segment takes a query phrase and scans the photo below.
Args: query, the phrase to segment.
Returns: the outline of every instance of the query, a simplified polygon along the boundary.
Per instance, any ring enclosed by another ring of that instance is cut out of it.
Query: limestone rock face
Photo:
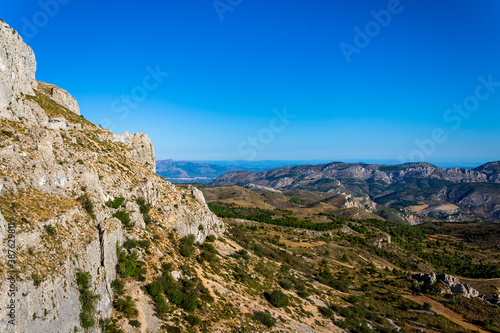
[[[132,223],[137,227],[143,229],[147,228],[146,227],[144,220],[140,212],[140,209],[136,202],[128,201],[126,204],[126,210],[129,214]]]
[[[76,99],[71,96],[67,91],[58,87],[54,85],[38,81],[38,89],[44,93],[56,102],[62,106],[68,109],[78,115],[80,115],[80,109]]]
[[[18,33],[4,22],[0,20],[0,118],[15,120],[17,119],[17,115],[23,107],[22,102],[20,102],[21,97],[27,94],[34,95],[33,88],[38,85],[35,79],[36,65],[35,57],[32,49],[24,43],[22,39]]]
[[[200,191],[177,187],[155,174],[154,148],[148,136],[140,133],[132,135],[126,132],[120,136],[100,128],[79,116],[78,104],[67,92],[54,86],[35,82],[36,62],[32,51],[8,25],[0,20],[0,129],[0,227],[0,279],[6,282],[7,275],[5,238],[9,220],[18,223],[16,234],[17,268],[20,273],[17,283],[16,306],[16,332],[82,332],[79,319],[81,308],[75,274],[80,271],[90,273],[92,293],[100,296],[96,304],[94,316],[97,322],[112,315],[113,292],[111,284],[117,276],[118,251],[125,240],[151,236],[137,202],[143,202],[151,212],[149,219],[160,230],[175,229],[181,236],[196,234],[196,241],[203,242],[208,235],[221,236],[226,228],[208,208]],[[11,332],[4,301],[0,306],[0,332]],[[122,221],[114,217],[128,214],[132,223],[124,229]],[[124,198],[119,208],[106,206],[106,201]],[[3,282],[0,286],[0,295],[8,295],[8,285]],[[149,296],[142,295],[142,303],[149,304]],[[152,247],[152,253],[162,253],[158,248]],[[98,332],[97,326],[86,331]],[[152,318],[152,309],[146,317]],[[17,199],[18,205],[9,204]],[[154,323],[150,327],[160,327]]]
[[[113,142],[121,142],[125,143],[130,149],[128,155],[135,159],[137,162],[142,164],[148,167],[151,171],[156,172],[156,162],[155,157],[154,148],[148,135],[141,133],[136,133],[132,135],[127,131],[120,135],[113,135]]]
[[[458,278],[450,275],[444,274],[438,274],[432,273],[428,274],[416,274],[411,277],[420,283],[424,283],[427,287],[435,283],[440,283],[447,287],[451,293],[456,294],[461,294],[465,297],[470,298],[480,297],[480,293],[466,283],[462,284]]]

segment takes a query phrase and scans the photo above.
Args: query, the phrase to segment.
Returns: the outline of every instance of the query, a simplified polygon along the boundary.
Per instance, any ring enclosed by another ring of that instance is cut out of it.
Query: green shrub
[[[123,203],[125,199],[126,198],[120,197],[118,198],[117,198],[113,201],[114,200],[110,200],[105,203],[107,207],[112,207],[110,208],[118,209]]]
[[[267,312],[261,311],[263,312],[259,312],[255,313],[255,318],[261,323],[266,326],[270,328],[274,327],[276,323],[274,318]]]
[[[213,235],[209,235],[206,239],[207,242],[214,242],[216,239],[217,238]]]
[[[327,307],[318,307],[319,312],[324,316],[328,318],[334,318],[334,314],[333,310]]]
[[[277,307],[287,307],[289,304],[288,296],[285,294],[280,290],[275,290],[270,294],[265,295],[267,300],[274,306]]]
[[[50,236],[54,236],[56,233],[56,228],[49,224],[48,225],[44,225],[44,228],[48,235]]]
[[[113,214],[113,218],[114,217],[121,221],[124,226],[128,228],[131,226],[130,222],[131,222],[129,214],[127,212],[120,210]]]
[[[119,254],[117,269],[119,274],[124,278],[133,276],[140,281],[144,281],[145,279],[144,274],[146,273],[145,264],[141,261],[137,260],[138,256],[137,252],[135,250],[131,255],[127,255],[126,251],[122,250]]]
[[[198,317],[195,315],[188,315],[186,318],[187,322],[192,326],[197,326],[201,324],[202,322],[202,320]]]
[[[154,298],[156,311],[159,315],[165,314],[166,313],[168,309],[165,297],[161,294]]]
[[[288,279],[283,279],[279,281],[279,285],[284,289],[286,290],[290,290],[293,286],[292,282]]]
[[[95,326],[95,321],[93,317],[95,308],[95,303],[100,297],[100,295],[93,294],[90,289],[91,285],[91,277],[89,273],[80,271],[76,273],[76,280],[78,288],[80,295],[79,299],[81,306],[80,323],[83,328],[89,328]]]
[[[285,263],[283,263],[280,268],[280,271],[284,273],[288,273],[291,269],[291,266],[290,266]]]
[[[179,305],[182,303],[184,294],[179,290],[177,289],[174,289],[167,292],[169,300],[174,304]]]
[[[34,286],[37,287],[41,284],[42,280],[38,274],[36,273],[32,273],[31,277],[33,281]]]
[[[246,260],[250,259],[250,256],[246,250],[242,249],[232,254],[232,258],[233,257],[237,259],[242,259]]]
[[[152,221],[150,214],[149,214],[152,207],[151,208],[151,204],[147,203],[145,199],[142,197],[140,197],[136,199],[136,203],[138,204],[140,211],[141,215],[142,214],[144,221],[146,225],[150,224]]]
[[[127,296],[124,298],[120,298],[114,301],[114,306],[116,310],[122,313],[126,318],[131,319],[137,317],[138,313],[138,311],[136,307],[135,302],[131,296]]]
[[[306,298],[310,296],[310,294],[307,290],[304,284],[298,288],[297,289],[297,295],[302,298]]]
[[[340,320],[336,322],[336,326],[337,326],[342,329],[347,329],[349,326],[347,321],[343,320]]]
[[[194,251],[194,247],[193,246],[195,238],[195,236],[191,234],[191,235],[184,237],[180,240],[180,254],[185,257],[189,257],[193,255]]]
[[[137,328],[141,327],[141,323],[137,320],[130,320],[129,323],[129,325],[133,326],[131,327],[135,327]]]
[[[424,302],[423,306],[422,304],[422,309],[426,311],[431,311],[432,307],[430,303],[426,302]]]
[[[182,304],[181,305],[183,309],[189,312],[192,312],[196,310],[198,306],[198,299],[196,294],[192,293],[191,294],[185,295],[183,298]]]
[[[83,209],[91,216],[91,218],[95,220],[96,218],[96,216],[94,210],[94,205],[89,196],[87,193],[85,193],[78,198],[78,200],[81,204]]]
[[[179,327],[171,326],[166,326],[166,329],[167,333],[181,333],[181,329]]]
[[[10,138],[11,137],[13,136],[13,133],[9,131],[2,130],[1,132],[3,136],[4,135]]]
[[[117,329],[111,320],[112,319],[106,318],[100,322],[100,324],[102,333],[124,333],[124,331],[120,329]]]
[[[129,239],[125,241],[123,245],[125,247],[123,248],[131,249],[136,248],[138,245],[138,241],[134,239]]]
[[[117,278],[112,282],[111,287],[113,288],[115,295],[119,295],[120,296],[124,294],[125,281],[121,279]]]

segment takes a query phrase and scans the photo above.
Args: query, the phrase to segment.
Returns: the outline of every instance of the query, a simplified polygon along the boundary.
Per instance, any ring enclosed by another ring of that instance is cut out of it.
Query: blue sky
[[[133,1],[19,0],[0,5],[0,17],[17,30],[34,50],[38,64],[37,79],[59,85],[76,97],[86,118],[118,133],[124,131],[148,133],[153,140],[158,159],[213,160],[391,160],[395,161],[422,160],[437,163],[476,163],[500,159],[500,5],[497,0],[416,0],[388,1],[358,0],[332,1],[279,0]]]

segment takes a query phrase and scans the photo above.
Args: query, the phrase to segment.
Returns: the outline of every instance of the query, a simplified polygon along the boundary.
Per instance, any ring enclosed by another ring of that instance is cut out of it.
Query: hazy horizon
[[[157,162],[162,161],[186,162],[203,163],[218,165],[230,165],[234,166],[241,165],[263,165],[261,164],[304,165],[310,164],[312,165],[325,164],[337,162],[348,163],[373,164],[390,165],[396,165],[403,164],[396,160],[365,160],[361,159],[343,160],[323,160],[319,159],[307,160],[257,160],[253,161],[243,160],[186,160],[164,159],[157,159]],[[475,161],[471,160],[453,161],[433,161],[431,162],[423,161],[441,168],[450,168],[454,167],[472,169],[490,162],[495,162],[494,160],[490,161]]]

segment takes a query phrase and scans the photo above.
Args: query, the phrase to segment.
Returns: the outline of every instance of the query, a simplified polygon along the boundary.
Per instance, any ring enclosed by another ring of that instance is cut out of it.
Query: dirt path
[[[486,331],[480,327],[473,324],[469,322],[461,315],[447,308],[443,305],[441,303],[437,302],[426,296],[402,295],[404,297],[417,303],[422,305],[426,302],[432,306],[432,310],[466,329],[474,331],[478,331],[482,333],[489,333]]]

